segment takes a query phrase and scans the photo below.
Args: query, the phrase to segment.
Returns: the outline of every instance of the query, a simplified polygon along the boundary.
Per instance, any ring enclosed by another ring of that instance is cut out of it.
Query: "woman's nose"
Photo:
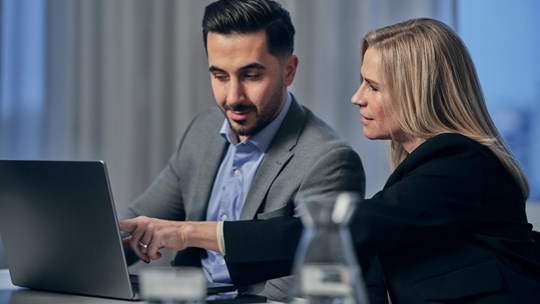
[[[363,94],[362,85],[360,85],[355,93],[352,95],[351,99],[351,103],[355,105],[361,106],[365,106],[365,99],[363,98]]]

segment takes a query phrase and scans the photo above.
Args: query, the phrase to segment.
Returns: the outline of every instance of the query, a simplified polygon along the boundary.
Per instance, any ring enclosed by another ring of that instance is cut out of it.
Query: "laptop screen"
[[[0,233],[3,240],[5,253],[13,284],[18,286],[44,290],[128,299],[135,297],[130,284],[128,271],[119,234],[115,210],[104,161],[36,161],[0,160]]]

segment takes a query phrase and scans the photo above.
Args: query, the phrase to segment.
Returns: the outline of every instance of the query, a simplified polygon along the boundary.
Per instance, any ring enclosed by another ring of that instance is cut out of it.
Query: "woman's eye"
[[[365,83],[371,91],[379,91],[379,86],[370,81],[365,81]]]

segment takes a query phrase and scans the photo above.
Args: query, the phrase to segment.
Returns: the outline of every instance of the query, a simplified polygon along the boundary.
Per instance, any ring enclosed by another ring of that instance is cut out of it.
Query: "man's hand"
[[[131,236],[127,237],[123,239],[123,244],[132,248],[139,258],[147,262],[151,260],[158,260],[161,256],[160,249],[167,248],[179,251],[189,247],[198,247],[215,251],[219,251],[217,243],[216,230],[216,222],[194,222],[170,221],[142,216],[139,217],[122,221],[119,223],[120,231],[131,232]]]

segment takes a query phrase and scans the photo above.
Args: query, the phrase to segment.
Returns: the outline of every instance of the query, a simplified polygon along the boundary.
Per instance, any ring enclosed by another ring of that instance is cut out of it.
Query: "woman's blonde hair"
[[[400,127],[406,135],[415,138],[427,139],[442,133],[460,133],[488,147],[500,160],[521,187],[524,197],[528,198],[529,190],[527,180],[519,164],[502,139],[488,113],[482,91],[474,65],[465,45],[452,29],[440,21],[424,18],[407,21],[372,31],[366,34],[362,43],[362,59],[368,47],[377,50],[382,62],[383,80],[389,91],[394,102],[391,106],[395,112]],[[392,140],[390,145],[391,159],[394,169],[408,154],[397,141]]]

